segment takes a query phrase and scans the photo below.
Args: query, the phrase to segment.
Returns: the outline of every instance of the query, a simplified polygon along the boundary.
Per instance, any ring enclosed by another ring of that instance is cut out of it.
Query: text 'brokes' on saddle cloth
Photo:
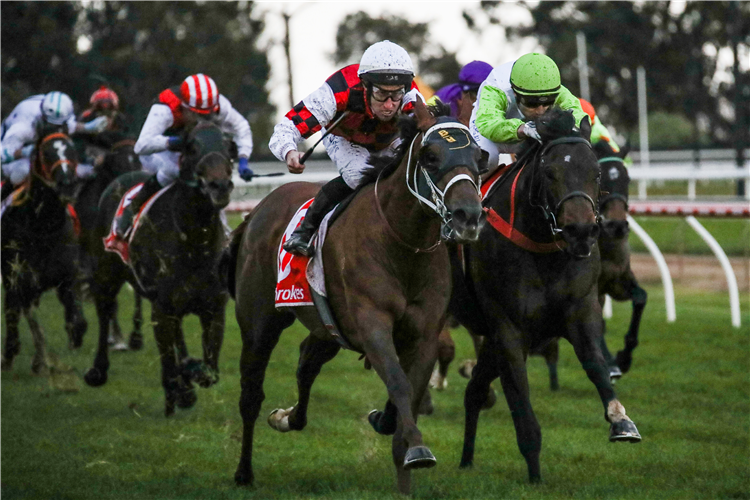
[[[116,233],[116,222],[121,216],[125,208],[130,205],[135,196],[139,193],[144,184],[138,183],[129,189],[123,196],[119,204],[111,225],[109,235],[103,239],[105,250],[111,252],[117,253],[125,264],[129,264],[129,245],[139,225],[142,218],[161,195],[175,184],[171,183],[160,190],[147,201],[141,208],[134,218],[131,226],[126,233],[124,238],[120,238]]]
[[[278,252],[278,274],[275,301],[275,307],[289,307],[315,305],[310,292],[310,287],[321,296],[326,296],[324,275],[321,252],[328,222],[332,212],[326,215],[314,237],[315,247],[315,257],[298,256],[287,252],[283,249],[283,245],[293,232],[303,221],[307,211],[314,199],[310,199],[299,208],[289,223],[280,242]]]

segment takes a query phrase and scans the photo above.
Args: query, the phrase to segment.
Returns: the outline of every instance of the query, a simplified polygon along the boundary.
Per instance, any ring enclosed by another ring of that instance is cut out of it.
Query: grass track
[[[80,378],[93,361],[96,323],[92,305],[86,304],[89,332],[80,351],[67,351],[60,319],[63,311],[51,292],[43,298],[40,318],[47,331],[49,347],[61,369],[70,366],[76,376],[37,377],[30,373],[32,346],[27,327],[22,323],[22,350],[11,371],[2,373],[2,499],[295,499],[300,498],[367,499],[397,498],[389,438],[376,435],[365,421],[366,412],[385,403],[385,388],[373,372],[364,370],[355,353],[343,352],[325,367],[314,388],[307,427],[302,433],[277,434],[264,421],[272,408],[291,406],[296,400],[295,370],[299,344],[305,334],[297,324],[285,332],[270,362],[265,385],[266,399],[255,430],[255,488],[235,488],[232,477],[240,454],[241,420],[238,411],[239,387],[238,362],[241,343],[231,302],[221,362],[221,382],[210,390],[199,389],[197,406],[164,419],[158,356],[150,326],[146,327],[146,346],[142,352],[112,353],[109,382],[102,388],[87,388]],[[439,464],[436,468],[413,473],[413,497],[429,499],[498,498],[531,499],[691,499],[750,498],[750,332],[749,295],[743,293],[743,329],[730,328],[727,294],[707,294],[677,287],[677,323],[666,324],[662,289],[652,287],[633,368],[616,386],[620,398],[644,437],[642,444],[609,444],[601,403],[566,342],[561,345],[560,378],[562,388],[557,394],[548,391],[546,369],[541,357],[528,360],[533,405],[543,430],[542,485],[528,485],[525,464],[517,449],[512,422],[504,401],[481,416],[474,468],[458,470],[463,428],[462,396],[466,383],[452,367],[447,390],[434,395],[436,413],[420,419],[420,427]],[[609,327],[611,349],[620,349],[630,305],[616,303]],[[192,354],[199,352],[198,321],[191,316],[184,327]],[[454,332],[458,361],[471,355],[470,341],[461,329]],[[128,291],[121,293],[120,319],[126,327],[133,302]],[[63,392],[56,386],[62,379],[77,385],[79,392]]]

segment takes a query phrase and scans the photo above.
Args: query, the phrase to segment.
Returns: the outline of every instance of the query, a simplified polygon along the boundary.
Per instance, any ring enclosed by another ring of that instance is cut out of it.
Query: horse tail
[[[251,211],[238,226],[232,232],[229,238],[229,242],[222,252],[219,263],[219,274],[226,289],[234,300],[235,298],[235,290],[236,286],[235,277],[235,272],[239,247],[246,227],[252,217],[253,212]]]

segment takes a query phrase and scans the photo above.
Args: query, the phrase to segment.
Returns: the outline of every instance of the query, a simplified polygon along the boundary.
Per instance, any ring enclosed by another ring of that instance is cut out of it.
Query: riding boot
[[[144,184],[141,189],[131,201],[129,205],[124,208],[122,215],[116,219],[116,234],[121,238],[125,238],[135,216],[143,205],[154,195],[159,191],[162,187],[157,178],[157,175],[152,175]]]
[[[312,256],[314,251],[314,245],[312,238],[314,234],[325,215],[347,196],[354,191],[347,186],[342,177],[337,177],[323,186],[316,196],[313,202],[307,211],[305,217],[300,225],[290,236],[283,246],[284,250],[295,255],[308,256]]]

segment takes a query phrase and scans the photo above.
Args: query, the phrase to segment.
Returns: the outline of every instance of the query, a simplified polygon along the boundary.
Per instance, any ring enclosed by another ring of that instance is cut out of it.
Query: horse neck
[[[531,159],[520,174],[514,191],[513,185],[516,173],[513,179],[508,179],[510,186],[510,195],[503,194],[502,197],[489,206],[501,206],[507,203],[515,213],[510,215],[514,218],[513,224],[516,229],[533,240],[542,243],[549,242],[553,240],[549,223],[539,206],[538,191],[539,187],[534,183],[536,172],[535,159]],[[513,202],[509,201],[512,195]],[[499,193],[496,198],[500,198]]]
[[[423,249],[433,246],[440,238],[441,219],[432,210],[421,204],[408,188],[406,181],[406,173],[408,156],[405,156],[398,168],[387,179],[382,179],[376,184],[377,190],[377,197],[387,222],[399,238],[408,245]],[[413,170],[416,166],[416,154],[414,154],[409,175],[413,177]]]
[[[33,220],[32,224],[34,230],[43,231],[46,233],[56,233],[65,226],[67,216],[64,205],[60,199],[57,192],[43,181],[37,174],[31,173],[29,176],[28,194],[30,198],[27,211]]]
[[[214,207],[207,196],[200,192],[199,188],[190,186],[183,182],[177,181],[172,197],[168,204],[170,214],[179,231],[188,235],[189,241],[198,242],[213,240],[215,231],[220,230],[221,226],[219,215],[219,210]]]

